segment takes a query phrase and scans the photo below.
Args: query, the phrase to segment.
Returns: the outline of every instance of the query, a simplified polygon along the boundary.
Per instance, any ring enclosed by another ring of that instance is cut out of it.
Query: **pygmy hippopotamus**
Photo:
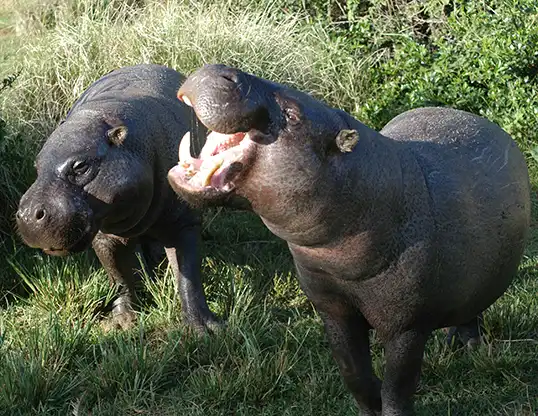
[[[222,65],[208,65],[193,73],[178,90],[178,97],[194,108],[200,121],[212,131],[198,159],[188,154],[188,135],[180,146],[180,163],[167,174],[173,189],[192,204],[222,204],[233,198],[245,198],[273,233],[288,242],[302,288],[320,314],[336,360],[346,384],[364,415],[408,415],[413,413],[413,396],[418,382],[426,341],[434,328],[455,327],[463,334],[475,334],[479,314],[504,293],[517,271],[530,223],[529,179],[524,157],[511,137],[498,126],[479,116],[449,108],[420,108],[400,114],[378,133],[342,111],[331,107],[301,92]],[[386,362],[383,383],[373,374],[369,344],[369,331],[372,327],[384,345]]]
[[[200,229],[200,215],[173,192],[166,178],[168,170],[177,163],[177,148],[180,139],[189,128],[192,109],[176,99],[177,90],[186,77],[169,68],[158,65],[136,65],[115,70],[93,83],[75,103],[64,120],[46,141],[36,159],[37,179],[22,197],[16,217],[19,232],[25,242],[54,256],[83,251],[92,245],[111,282],[119,285],[118,296],[112,306],[113,326],[127,328],[134,324],[136,297],[135,289],[140,279],[135,270],[140,268],[136,253],[140,245],[144,254],[154,253],[159,246],[164,258],[164,248],[177,282],[184,320],[197,330],[214,328],[218,321],[208,308],[201,282]],[[154,254],[145,258],[152,267],[159,257]]]

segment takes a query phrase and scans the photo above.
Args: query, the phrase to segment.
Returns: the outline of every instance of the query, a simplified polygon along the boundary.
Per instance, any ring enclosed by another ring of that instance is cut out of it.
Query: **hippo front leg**
[[[326,335],[334,358],[338,366],[344,382],[355,398],[360,414],[364,416],[378,416],[381,412],[381,382],[373,372],[369,341],[369,332],[370,326],[363,315],[339,296],[334,294],[335,279],[323,272],[309,270],[295,258],[295,264],[300,284],[305,293],[314,305],[323,322]]]
[[[362,315],[355,313],[349,315],[321,314],[333,356],[339,367],[342,376],[347,387],[352,393],[356,401],[361,415],[368,416],[379,416],[381,411],[381,398],[380,394],[381,382],[373,373],[369,341],[369,327],[365,319]]]
[[[117,296],[112,305],[112,315],[111,326],[116,328],[127,329],[131,328],[135,324],[136,316],[134,310],[134,305],[136,301],[136,286],[140,279],[136,276],[135,271],[139,263],[135,252],[136,242],[133,240],[105,234],[99,232],[94,239],[92,243],[93,248],[102,265],[106,271],[112,285],[118,285],[118,291]]]
[[[175,246],[165,248],[167,256],[177,282],[176,289],[179,293],[182,305],[182,313],[185,323],[192,327],[196,330],[201,332],[205,330],[215,330],[220,327],[220,323],[208,307],[201,280],[200,230],[199,226],[189,226],[176,233],[176,242]]]
[[[413,415],[413,396],[418,385],[425,346],[429,333],[411,330],[395,336],[385,343],[385,356],[386,362],[384,378],[381,391],[382,401],[382,416],[408,416]]]

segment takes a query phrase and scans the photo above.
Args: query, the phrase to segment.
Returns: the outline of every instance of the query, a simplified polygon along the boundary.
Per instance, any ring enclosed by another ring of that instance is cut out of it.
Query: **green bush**
[[[498,2],[487,8],[476,2],[462,3],[450,13],[442,30],[426,42],[420,42],[415,36],[404,36],[392,44],[393,53],[371,73],[375,78],[375,92],[363,106],[363,114],[376,125],[380,125],[402,110],[430,104],[451,106],[480,114],[501,125],[526,149],[538,140],[537,122],[538,118],[538,85],[536,75],[538,71],[538,27],[533,22],[532,16],[538,17],[538,5],[528,0],[526,5],[520,4],[526,2]]]
[[[367,59],[371,65],[367,68],[369,83],[361,97],[343,103],[343,107],[368,124],[379,129],[397,114],[412,108],[431,105],[449,106],[479,114],[497,123],[513,136],[526,154],[532,177],[538,179],[538,51],[538,4],[533,0],[499,0],[484,2],[465,0],[321,0],[298,2],[283,0],[258,0],[259,5],[276,4],[279,15],[290,13],[305,13],[309,24],[322,24],[328,30],[328,39],[351,56]]]
[[[498,0],[490,2],[433,0],[362,0],[326,1],[313,2],[317,7],[304,7],[314,19],[323,21],[328,28],[330,39],[355,56],[369,57],[372,64],[368,69],[368,91],[366,100],[357,99],[350,111],[363,121],[379,129],[397,114],[412,108],[433,105],[448,106],[479,114],[497,123],[511,134],[526,154],[533,182],[538,179],[538,31],[538,4],[533,0]],[[329,14],[320,12],[322,4],[327,11],[333,3],[338,3],[341,13],[338,20]]]

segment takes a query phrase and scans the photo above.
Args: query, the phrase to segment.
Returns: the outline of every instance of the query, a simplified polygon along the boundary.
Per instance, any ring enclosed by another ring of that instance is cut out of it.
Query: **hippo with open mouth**
[[[530,197],[528,173],[524,158],[513,139],[493,122],[467,112],[446,108],[421,108],[402,113],[377,133],[341,110],[334,109],[304,93],[222,65],[206,65],[189,76],[178,92],[179,99],[193,107],[200,121],[211,131],[199,158],[190,156],[188,134],[180,144],[180,163],[168,172],[168,179],[175,191],[191,204],[226,204],[235,199],[247,199],[269,229],[288,243],[302,288],[320,315],[343,379],[364,415],[412,415],[413,398],[419,378],[426,341],[433,330],[450,326],[466,342],[477,341],[479,315],[504,293],[517,272],[530,223]],[[373,373],[369,345],[369,329],[375,329],[385,348],[386,364],[382,383]]]
[[[140,267],[136,252],[140,245],[149,267],[155,266],[165,252],[177,281],[185,321],[198,330],[218,328],[218,321],[208,308],[201,281],[200,231],[200,215],[172,192],[165,175],[177,162],[176,153],[180,139],[189,128],[192,118],[192,110],[176,98],[177,89],[186,78],[166,66],[142,64],[120,68],[95,81],[74,104],[66,118],[46,140],[36,159],[37,179],[21,198],[16,216],[19,234],[27,244],[52,255],[65,255],[82,251],[92,246],[113,283],[118,285],[118,295],[112,306],[112,326],[124,328],[131,327],[135,320],[136,288],[139,276],[136,272]]]

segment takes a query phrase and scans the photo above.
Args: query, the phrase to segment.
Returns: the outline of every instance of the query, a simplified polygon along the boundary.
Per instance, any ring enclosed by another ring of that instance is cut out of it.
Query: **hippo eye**
[[[78,175],[82,175],[88,171],[89,167],[88,161],[80,160],[79,161],[75,161],[72,166],[74,173]]]

